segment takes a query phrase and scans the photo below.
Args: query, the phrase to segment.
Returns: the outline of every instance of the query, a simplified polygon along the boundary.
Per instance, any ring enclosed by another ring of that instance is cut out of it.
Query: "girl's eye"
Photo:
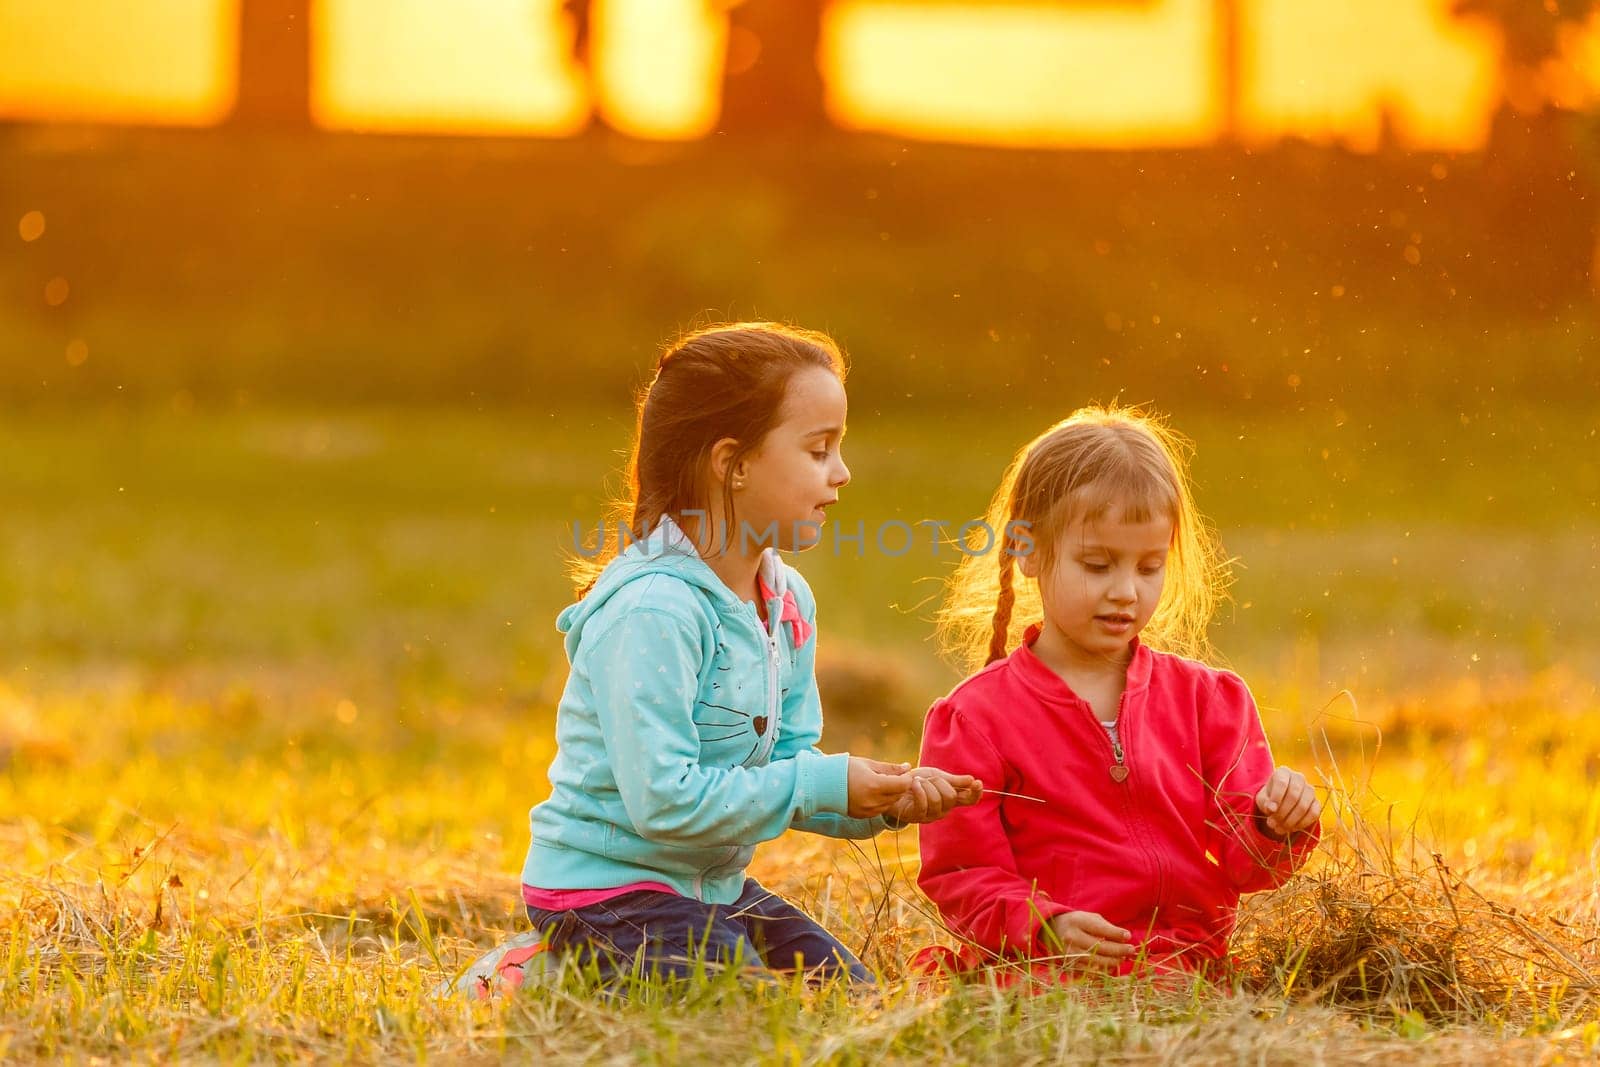
[[[829,452],[825,450],[821,451],[813,451],[811,454],[814,458],[820,461],[828,459]]]
[[[1092,573],[1105,573],[1109,568],[1109,564],[1094,562],[1086,562],[1082,565]]]

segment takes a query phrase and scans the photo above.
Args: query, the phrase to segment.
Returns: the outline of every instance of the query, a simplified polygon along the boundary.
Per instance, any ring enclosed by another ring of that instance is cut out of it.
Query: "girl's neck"
[[[760,562],[760,556],[750,556],[730,552],[720,555],[702,556],[703,561],[736,595],[745,600],[760,603],[757,579]]]
[[[1033,646],[1034,655],[1075,690],[1125,679],[1128,667],[1132,659],[1132,646],[1131,642],[1113,656],[1099,656],[1088,653],[1073,643],[1046,618]]]
[[[764,607],[757,582],[762,552],[759,548],[752,552],[743,546],[732,544],[718,546],[715,538],[706,534],[702,519],[697,518],[692,527],[685,526],[685,532],[696,547],[703,561],[735,595],[748,602],[753,602],[760,608]]]

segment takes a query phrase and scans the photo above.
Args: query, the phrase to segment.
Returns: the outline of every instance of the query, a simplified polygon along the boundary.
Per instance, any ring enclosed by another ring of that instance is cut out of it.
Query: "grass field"
[[[940,933],[912,888],[915,836],[885,837],[863,851],[792,835],[759,851],[755,874],[814,908],[889,979],[880,998],[705,983],[682,1002],[603,1003],[563,985],[490,1006],[430,1002],[429,989],[517,927],[515,891],[529,805],[541,797],[564,666],[552,620],[567,595],[559,561],[575,520],[593,525],[628,429],[625,410],[133,411],[108,406],[91,412],[7,414],[0,434],[0,917],[0,1059],[567,1058],[577,1061],[1351,1062],[1584,1059],[1600,1043],[1600,695],[1595,419],[1535,410],[1482,417],[1417,410],[1401,421],[1334,409],[1256,420],[1186,417],[1202,504],[1243,566],[1214,640],[1258,692],[1279,757],[1333,786],[1327,853],[1284,891],[1251,904],[1238,944],[1248,978],[1240,992],[1090,985],[1033,996],[985,987],[925,988],[904,980],[905,956]],[[927,621],[945,565],[925,540],[899,559],[871,549],[863,556],[822,547],[799,560],[820,595],[828,747],[910,756],[922,708],[957,677],[932,654]],[[845,452],[854,472],[838,521],[960,521],[978,514],[1011,449],[1049,419],[938,418],[856,410]]]

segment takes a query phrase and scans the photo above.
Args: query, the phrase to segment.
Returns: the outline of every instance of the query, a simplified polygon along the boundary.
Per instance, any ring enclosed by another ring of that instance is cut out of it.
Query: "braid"
[[[1010,623],[1015,597],[1013,585],[1013,560],[1007,552],[1000,552],[1000,565],[999,591],[993,618],[993,627],[988,656],[985,665],[1006,657]]]

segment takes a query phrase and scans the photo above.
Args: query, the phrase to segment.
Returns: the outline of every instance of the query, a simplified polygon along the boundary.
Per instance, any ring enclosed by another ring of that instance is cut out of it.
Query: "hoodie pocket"
[[[1073,853],[1058,850],[1052,857],[1046,872],[1048,883],[1040,886],[1053,902],[1069,907],[1074,910],[1084,910],[1077,898],[1079,894],[1078,877],[1078,857]]]

